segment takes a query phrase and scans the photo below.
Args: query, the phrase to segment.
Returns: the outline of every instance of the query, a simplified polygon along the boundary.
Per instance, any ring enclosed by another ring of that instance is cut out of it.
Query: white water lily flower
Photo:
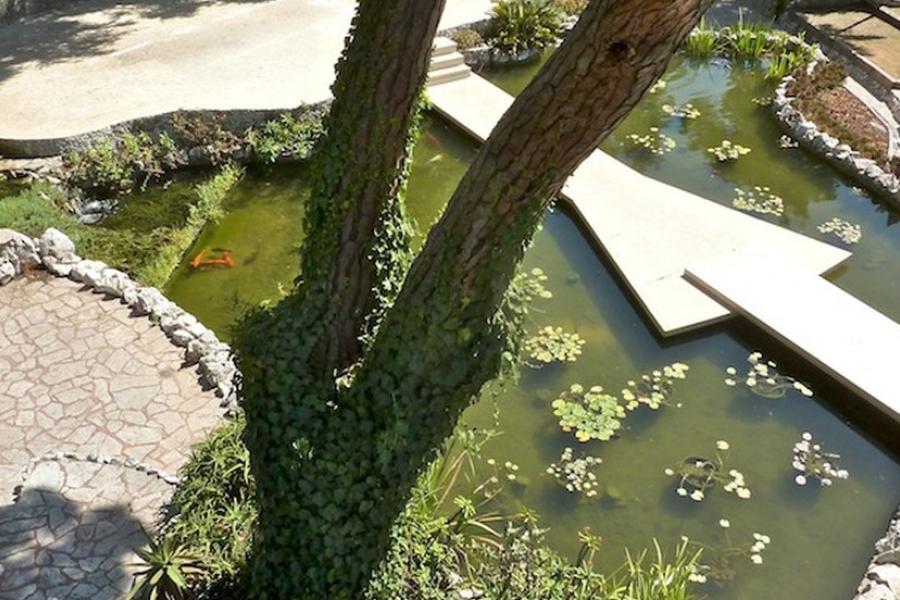
[[[800,474],[802,475],[798,475],[795,477],[795,481],[798,485],[802,486],[805,486],[807,482],[807,478],[804,475]]]
[[[742,499],[749,499],[752,495],[750,490],[747,488],[738,488],[736,492],[737,496]]]
[[[752,556],[751,554],[751,560],[753,563],[758,565],[763,563],[763,559],[761,555],[757,554],[753,554]]]
[[[704,493],[700,490],[694,490],[690,495],[691,499],[697,502],[703,501],[704,497]]]
[[[720,527],[725,528],[727,528],[726,529],[730,527],[730,521],[727,519],[720,519],[719,522]]]
[[[667,476],[674,476],[674,470],[670,468],[666,468],[664,472]]]
[[[720,440],[716,442],[717,449],[723,451],[729,450],[730,446],[728,442],[724,440]]]
[[[688,493],[686,489],[682,487],[678,487],[676,491],[677,494],[682,497],[687,496]]]

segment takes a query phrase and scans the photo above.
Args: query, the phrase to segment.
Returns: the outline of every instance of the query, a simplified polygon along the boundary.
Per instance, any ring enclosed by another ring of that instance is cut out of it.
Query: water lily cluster
[[[579,384],[573,384],[568,391],[564,391],[551,403],[555,416],[559,417],[560,426],[564,432],[573,432],[578,441],[586,442],[592,439],[607,441],[621,428],[621,421],[625,416],[625,410],[616,397],[605,393],[601,386],[594,386],[587,390]]]
[[[653,154],[658,155],[663,155],[673,150],[677,145],[676,141],[669,136],[661,132],[658,127],[651,127],[648,133],[644,135],[630,134],[626,137],[634,145],[644,149]]]
[[[734,161],[742,156],[750,153],[751,149],[732,142],[729,140],[724,140],[717,146],[708,148],[707,152],[712,153],[719,162],[725,162]]]
[[[517,274],[514,282],[522,294],[526,302],[531,302],[536,299],[550,299],[554,296],[544,285],[549,278],[542,269],[536,267],[528,271],[523,271]]]
[[[795,482],[800,486],[804,486],[812,479],[818,479],[820,486],[825,487],[831,486],[834,480],[849,478],[849,472],[841,467],[836,463],[841,459],[839,454],[825,452],[821,445],[815,441],[809,432],[804,432],[800,440],[794,445],[792,466],[798,473],[795,478]]]
[[[702,113],[690,103],[687,103],[682,106],[676,106],[665,104],[661,107],[663,112],[664,112],[670,116],[690,120],[697,119]]]
[[[843,242],[849,244],[857,244],[861,239],[862,235],[861,226],[850,222],[838,217],[835,217],[817,227],[819,232],[825,234],[832,233]]]
[[[517,473],[519,470],[519,465],[510,461],[505,461],[502,465],[498,465],[497,460],[490,458],[485,462],[495,470],[495,474],[489,479],[489,482],[496,485],[500,483],[501,479],[505,479],[508,481],[517,481]]]
[[[665,475],[679,479],[675,494],[682,497],[687,497],[696,502],[702,502],[711,490],[720,484],[725,492],[732,493],[742,499],[750,499],[751,491],[747,485],[743,474],[735,469],[728,469],[725,462],[726,454],[730,448],[729,442],[720,439],[716,444],[715,458],[691,457],[685,458],[672,468],[665,469]]]
[[[582,347],[586,342],[577,333],[564,331],[561,327],[545,326],[534,336],[526,340],[523,345],[523,350],[528,355],[527,365],[537,368],[556,362],[575,362],[582,353]]]
[[[659,79],[649,88],[648,93],[653,94],[657,93],[659,91],[665,90],[667,86],[667,83],[665,79]]]
[[[770,188],[766,186],[755,186],[748,190],[744,190],[739,188],[735,188],[736,196],[732,201],[732,205],[736,208],[741,210],[763,214],[770,214],[776,216],[781,216],[784,211],[784,203],[782,198],[772,193]]]
[[[762,96],[760,97],[755,97],[750,100],[759,107],[766,107],[771,105],[773,101],[773,96]]]
[[[596,483],[597,477],[593,470],[602,462],[602,458],[591,456],[585,456],[575,459],[573,448],[567,447],[562,453],[558,462],[552,464],[547,468],[546,472],[551,475],[570,493],[582,493],[589,498],[597,496],[598,492]]]
[[[627,387],[621,391],[622,398],[626,403],[625,408],[630,411],[636,409],[641,403],[656,411],[664,404],[668,404],[668,400],[673,390],[675,381],[685,379],[689,366],[683,363],[676,362],[661,369],[654,370],[650,373],[641,375],[640,380],[631,380],[627,382]]]
[[[752,533],[753,542],[734,543],[730,534],[731,524],[729,520],[724,518],[719,520],[719,525],[724,534],[725,542],[722,546],[707,545],[694,541],[689,542],[703,552],[702,556],[704,561],[696,570],[697,576],[691,580],[701,583],[711,580],[722,583],[732,579],[736,574],[737,561],[746,559],[754,565],[764,564],[763,553],[771,543],[771,538],[765,534],[757,532]]]
[[[787,390],[793,389],[808,397],[813,397],[813,391],[807,386],[793,377],[780,374],[776,369],[776,362],[765,359],[761,352],[755,351],[750,354],[747,359],[748,365],[748,370],[743,376],[739,376],[736,368],[732,366],[726,368],[726,375],[725,384],[733,388],[741,382],[757,395],[768,398],[779,398],[784,396]]]

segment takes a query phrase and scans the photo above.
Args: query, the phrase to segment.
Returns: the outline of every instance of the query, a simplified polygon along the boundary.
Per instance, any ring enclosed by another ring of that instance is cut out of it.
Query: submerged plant
[[[534,336],[526,340],[523,345],[523,349],[528,357],[525,364],[537,368],[556,362],[575,362],[582,353],[581,347],[586,343],[577,333],[564,331],[561,327],[545,326]]]
[[[813,391],[807,386],[793,377],[778,373],[775,361],[766,361],[761,352],[755,351],[748,356],[747,361],[749,365],[748,370],[743,377],[738,377],[737,369],[731,365],[726,370],[726,385],[733,387],[742,382],[757,395],[768,398],[779,398],[784,396],[787,390],[793,389],[808,397],[813,397]]]
[[[589,498],[594,497],[598,494],[596,481],[597,477],[593,469],[602,462],[602,458],[591,456],[585,456],[575,459],[573,449],[567,446],[562,453],[558,462],[552,464],[547,468],[546,472],[554,477],[558,483],[571,493],[578,492]]]
[[[702,113],[690,103],[686,103],[685,105],[681,106],[665,104],[662,107],[663,112],[673,117],[689,120],[697,119]]]
[[[698,565],[698,572],[704,581],[711,580],[721,584],[733,579],[737,571],[738,561],[747,560],[754,565],[764,564],[763,553],[771,542],[771,538],[767,535],[757,532],[752,533],[753,542],[736,543],[732,540],[730,520],[724,518],[719,520],[720,529],[723,533],[724,543],[719,545],[704,544],[692,539],[691,545],[703,551],[703,563]]]
[[[663,133],[656,127],[651,127],[648,133],[644,135],[630,134],[626,137],[633,145],[646,150],[653,154],[662,155],[672,151],[677,145],[674,139]]]
[[[573,384],[568,391],[562,392],[559,397],[552,402],[554,413],[559,419],[560,426],[564,432],[573,432],[579,442],[586,442],[592,439],[607,441],[621,428],[621,421],[625,416],[625,410],[614,396],[604,393],[602,386],[594,386],[586,391],[580,384]]]
[[[729,140],[724,140],[717,146],[708,148],[707,152],[712,153],[719,162],[735,161],[742,156],[750,153],[752,149],[734,143]]]
[[[839,239],[847,244],[857,244],[861,239],[862,235],[861,226],[850,222],[838,217],[835,217],[817,227],[818,232],[825,234],[832,233]]]
[[[776,216],[781,216],[784,211],[784,203],[782,198],[772,193],[770,188],[766,186],[755,186],[748,191],[738,188],[734,188],[737,195],[732,201],[732,205],[737,209],[762,214],[770,214]]]
[[[742,499],[749,499],[752,491],[747,487],[743,474],[735,469],[726,470],[725,458],[730,446],[726,440],[719,440],[716,444],[716,453],[713,459],[698,457],[689,457],[682,460],[672,468],[665,469],[665,475],[678,478],[677,495],[684,497],[689,497],[696,502],[701,502],[716,485],[722,485],[725,492],[732,493]]]
[[[683,363],[677,362],[643,375],[637,380],[631,380],[627,382],[627,387],[622,390],[622,398],[626,403],[625,408],[630,411],[635,409],[642,404],[647,406],[653,410],[657,410],[663,405],[668,405],[668,400],[672,393],[675,381],[685,379],[689,366]]]
[[[794,444],[792,466],[798,473],[794,481],[801,486],[805,486],[811,478],[818,479],[820,486],[826,487],[831,486],[835,479],[846,479],[850,476],[847,470],[839,467],[837,463],[840,459],[840,454],[826,452],[819,443],[815,442],[812,435],[808,432],[803,432],[801,440]]]

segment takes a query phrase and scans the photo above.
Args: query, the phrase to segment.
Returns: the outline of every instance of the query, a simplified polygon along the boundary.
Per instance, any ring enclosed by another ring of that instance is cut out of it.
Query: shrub
[[[165,172],[175,168],[182,162],[174,141],[164,133],[155,139],[145,131],[136,134],[126,133],[116,140],[104,139],[84,149],[70,152],[64,156],[63,167],[67,184],[90,197],[107,197],[131,193],[137,185],[142,188],[151,180],[160,178]]]
[[[480,46],[484,44],[484,40],[482,36],[477,30],[470,28],[461,28],[454,31],[450,35],[451,39],[456,43],[459,49],[464,50]]]
[[[554,0],[554,4],[565,14],[569,16],[576,16],[581,14],[588,5],[588,0]]]
[[[221,164],[243,146],[240,137],[224,128],[223,123],[224,119],[220,115],[208,114],[202,114],[195,117],[190,117],[181,111],[173,114],[172,123],[183,145],[190,148],[200,147],[206,151],[213,165]]]
[[[508,54],[517,54],[527,50],[545,48],[556,42],[563,30],[564,16],[561,10],[550,0],[502,0],[493,7],[493,13],[485,33],[485,40],[491,47]]]
[[[299,160],[308,158],[316,144],[324,133],[323,113],[319,111],[309,111],[297,117],[285,112],[280,118],[268,121],[258,130],[251,129],[247,133],[247,141],[251,149],[263,160],[270,163],[275,162],[278,158],[283,157]]]

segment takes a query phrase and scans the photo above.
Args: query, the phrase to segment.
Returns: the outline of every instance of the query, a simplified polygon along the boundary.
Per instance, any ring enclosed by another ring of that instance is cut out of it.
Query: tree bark
[[[332,88],[334,99],[327,123],[327,136],[314,161],[312,193],[305,212],[307,237],[303,246],[301,277],[306,285],[323,285],[322,295],[327,301],[326,329],[316,356],[319,372],[326,376],[345,369],[361,356],[361,336],[370,332],[373,320],[398,291],[398,282],[407,266],[410,236],[402,203],[411,148],[411,127],[428,70],[433,40],[444,6],[445,0],[360,0],[345,54],[337,65],[338,75]]]

